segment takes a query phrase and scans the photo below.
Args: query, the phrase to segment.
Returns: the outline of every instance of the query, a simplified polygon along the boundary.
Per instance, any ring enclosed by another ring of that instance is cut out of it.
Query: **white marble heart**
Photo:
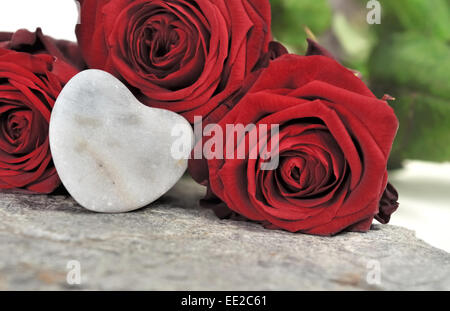
[[[167,110],[146,107],[138,101],[128,89],[117,79],[108,73],[98,70],[86,70],[73,77],[64,88],[58,98],[52,112],[49,131],[50,145],[54,163],[61,180],[68,191],[79,204],[90,210],[100,212],[126,212],[146,206],[164,194],[181,178],[187,167],[187,161],[193,142],[193,132],[191,126],[182,116]]]

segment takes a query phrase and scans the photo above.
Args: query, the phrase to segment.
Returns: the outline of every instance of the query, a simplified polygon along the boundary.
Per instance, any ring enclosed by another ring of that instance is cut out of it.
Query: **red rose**
[[[51,193],[60,183],[56,171],[53,165],[49,148],[48,133],[48,127],[51,110],[57,97],[63,86],[70,78],[78,72],[75,65],[69,64],[69,59],[76,61],[75,46],[71,45],[65,41],[56,41],[48,37],[43,36],[39,29],[35,34],[22,29],[14,34],[6,33],[0,33],[0,189],[17,190],[40,193]]]
[[[255,124],[254,129],[237,138],[234,149],[244,148],[246,155],[245,159],[212,159],[204,162],[208,166],[207,176],[197,161],[191,161],[190,169],[196,179],[208,185],[209,198],[215,197],[219,207],[225,205],[231,210],[251,220],[260,221],[271,227],[320,235],[331,235],[344,230],[365,231],[369,229],[375,215],[379,214],[379,203],[387,184],[387,161],[398,126],[398,122],[393,111],[386,102],[376,98],[358,77],[332,59],[324,56],[304,56],[286,55],[274,61],[264,71],[249,92],[217,125],[225,133],[227,124]],[[249,150],[259,150],[266,142],[273,147],[279,141],[277,153],[272,153],[271,158],[279,158],[279,166],[273,170],[262,170],[260,165],[272,159],[254,158],[249,157]],[[279,125],[279,135],[259,136],[257,146],[250,138],[253,131],[261,132],[260,125]],[[227,149],[225,141],[231,138],[226,136],[222,148]]]
[[[119,77],[131,87],[142,102],[150,106],[168,109],[183,114],[192,124],[194,115],[206,116],[237,93],[243,85],[255,80],[256,70],[266,65],[271,53],[269,53],[270,31],[270,4],[268,0],[242,0],[238,1],[222,0],[110,0],[81,0],[81,22],[76,31],[83,54],[90,67],[105,70]]]
[[[41,29],[39,27],[35,32],[31,32],[25,29],[20,29],[14,33],[6,32],[0,32],[0,48],[3,48],[33,54],[48,54],[54,56],[55,60],[54,61],[52,72],[57,75],[62,79],[67,81],[72,77],[74,72],[81,70],[86,69],[85,63],[82,57],[81,52],[77,44],[73,42],[65,40],[57,40],[43,34]]]

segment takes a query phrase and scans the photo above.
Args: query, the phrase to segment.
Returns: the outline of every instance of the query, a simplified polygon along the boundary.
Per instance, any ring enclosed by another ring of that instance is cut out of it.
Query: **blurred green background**
[[[400,128],[393,149],[390,161],[390,168],[400,167],[404,159],[415,159],[441,162],[450,160],[450,0],[379,0],[381,11],[381,24],[371,24],[367,23],[367,16],[374,7],[369,5],[370,0],[270,0],[272,6],[273,28],[275,39],[286,45],[291,52],[303,54],[306,49],[306,40],[305,25],[316,37],[318,42],[332,52],[341,63],[348,67],[359,71],[379,99],[386,93],[397,99],[389,103],[395,110],[400,122]]]

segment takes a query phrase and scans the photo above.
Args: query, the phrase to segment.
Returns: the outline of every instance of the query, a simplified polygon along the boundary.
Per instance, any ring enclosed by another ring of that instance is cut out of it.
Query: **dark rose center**
[[[28,135],[30,133],[31,121],[32,120],[31,116],[32,112],[28,110],[18,109],[12,109],[3,113],[0,118],[2,134],[3,138],[13,144],[17,144],[24,140],[24,136]]]
[[[293,194],[295,193],[300,195],[309,197],[318,195],[326,191],[335,184],[338,176],[342,175],[341,171],[342,167],[338,168],[339,171],[334,171],[332,156],[318,148],[307,146],[296,151],[291,151],[286,154],[282,154],[280,160],[280,165],[277,171],[277,180],[285,190]]]
[[[288,188],[293,188],[298,191],[299,190],[306,189],[314,185],[316,181],[316,178],[320,179],[324,177],[323,174],[324,171],[323,166],[314,159],[305,154],[301,154],[296,157],[289,157],[282,159],[281,168],[281,172],[282,178],[290,187]]]
[[[123,56],[140,77],[164,89],[175,91],[188,87],[195,83],[202,73],[205,65],[205,56],[208,50],[209,38],[208,28],[203,23],[203,18],[196,16],[197,10],[196,6],[191,2],[173,6],[159,3],[159,1],[151,1],[139,9],[139,13],[124,22],[129,25],[121,38],[126,46],[122,46],[120,53],[127,52]],[[147,95],[148,89],[139,85],[135,85]]]
[[[18,140],[28,133],[31,125],[30,123],[31,117],[31,111],[27,110],[17,109],[11,109],[3,114],[1,118],[1,123],[3,135],[6,135],[9,140],[13,142]]]
[[[177,44],[179,39],[178,34],[174,31],[169,26],[162,30],[151,30],[152,34],[150,35],[153,39],[155,44],[153,52],[153,56],[156,58],[162,57],[169,53],[172,49]],[[151,44],[151,39],[145,43]]]
[[[6,132],[7,130],[8,135],[14,140],[15,140],[21,137],[24,130],[28,128],[29,124],[28,120],[22,115],[20,114],[10,114],[8,118]]]
[[[155,65],[165,60],[165,59],[170,53],[179,43],[180,38],[175,26],[173,24],[173,17],[169,15],[162,15],[148,21],[142,33],[142,39],[141,41],[143,45],[142,49],[148,57],[149,63]]]
[[[295,180],[299,180],[301,172],[300,168],[298,166],[294,166],[291,170],[291,177]]]

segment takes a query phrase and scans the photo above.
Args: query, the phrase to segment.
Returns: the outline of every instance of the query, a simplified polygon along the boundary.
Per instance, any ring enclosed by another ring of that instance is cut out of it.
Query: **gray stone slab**
[[[0,193],[0,290],[60,290],[73,289],[98,290],[450,290],[450,254],[432,247],[415,237],[414,232],[400,227],[375,225],[369,233],[346,233],[333,237],[319,237],[264,229],[258,224],[217,219],[213,213],[196,205],[205,190],[185,177],[165,196],[147,208],[124,214],[97,214],[81,208],[68,196],[35,196]],[[81,285],[67,284],[67,262],[76,259],[81,265]],[[379,281],[373,277],[379,267],[381,272]]]

